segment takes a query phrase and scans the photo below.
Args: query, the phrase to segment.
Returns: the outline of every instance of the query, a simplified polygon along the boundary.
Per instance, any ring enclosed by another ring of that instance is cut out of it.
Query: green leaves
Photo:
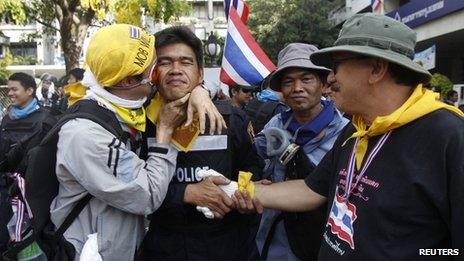
[[[79,58],[88,27],[96,24],[100,26],[113,23],[126,23],[140,26],[142,14],[143,10],[157,21],[169,22],[172,19],[189,12],[189,6],[185,0],[26,0],[0,0],[0,18],[4,18],[7,22],[19,24],[26,24],[32,22],[43,24],[43,28],[39,35],[46,34],[53,35],[59,30],[61,37],[61,46],[64,53],[67,71],[72,68],[79,66]],[[58,20],[58,24],[54,23]]]
[[[25,10],[24,10],[22,1],[18,0],[4,0],[0,1],[0,14],[5,18],[10,21],[14,23],[21,24],[25,24],[26,22],[26,15]]]
[[[334,3],[324,0],[276,0],[272,1],[264,0],[254,0],[250,2],[250,14],[248,26],[261,46],[273,61],[277,60],[278,52],[291,42],[302,42],[314,44],[320,48],[330,46],[335,40],[338,32],[338,28],[332,28],[328,21],[328,13],[333,9]]]
[[[446,76],[438,73],[434,73],[430,81],[430,86],[435,87],[440,87],[441,89],[441,97],[446,97],[447,92],[453,89],[453,84],[450,79]]]
[[[161,21],[165,23],[170,22],[173,18],[177,18],[183,14],[188,14],[190,10],[188,3],[184,0],[146,0],[147,4],[147,13],[154,18],[155,21]],[[153,2],[157,3],[153,7]]]

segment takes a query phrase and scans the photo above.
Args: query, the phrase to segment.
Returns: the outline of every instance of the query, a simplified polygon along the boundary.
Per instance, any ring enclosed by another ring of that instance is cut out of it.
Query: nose
[[[297,92],[303,90],[303,89],[302,85],[303,87],[301,80],[299,80],[299,79],[295,81],[293,87],[293,92]]]
[[[181,72],[181,66],[179,62],[178,61],[174,61],[172,64],[172,66],[170,72],[171,73],[177,74]]]

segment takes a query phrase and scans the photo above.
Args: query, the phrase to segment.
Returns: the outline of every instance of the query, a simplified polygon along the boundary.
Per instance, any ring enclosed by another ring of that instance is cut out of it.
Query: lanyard
[[[348,170],[345,189],[345,193],[343,197],[347,201],[353,190],[358,184],[364,174],[383,145],[390,135],[392,131],[390,131],[382,135],[382,136],[369,154],[358,176],[355,181],[353,186],[353,181],[355,174],[355,153],[356,147],[361,137],[357,137],[349,160]]]

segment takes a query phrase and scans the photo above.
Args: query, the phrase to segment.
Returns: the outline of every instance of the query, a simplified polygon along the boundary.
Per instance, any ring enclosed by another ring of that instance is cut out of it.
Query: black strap
[[[274,237],[276,228],[279,222],[283,220],[283,215],[282,213],[278,215],[272,224],[268,233],[265,240],[263,248],[261,252],[261,260],[266,260],[267,258],[270,246]]]
[[[70,120],[78,118],[82,118],[90,120],[100,125],[121,140],[125,141],[126,135],[121,126],[114,113],[98,105],[95,101],[87,100],[81,100],[68,109],[67,111],[54,126],[50,131],[44,138],[41,143],[42,144],[49,142],[54,139],[56,134],[60,131],[61,127]]]
[[[91,199],[93,197],[91,194],[87,194],[84,198],[80,199],[77,204],[76,204],[68,215],[55,233],[54,238],[55,240],[59,240],[64,233],[69,227],[75,219],[80,213]]]
[[[68,110],[43,140],[42,143],[45,143],[55,138],[62,126],[70,120],[78,118],[82,118],[90,120],[100,125],[108,131],[120,139],[124,138],[125,133],[122,129],[114,113],[98,105],[95,101],[87,100],[81,100],[68,109]],[[56,241],[60,238],[87,204],[93,196],[89,193],[76,204],[55,233],[54,238]]]

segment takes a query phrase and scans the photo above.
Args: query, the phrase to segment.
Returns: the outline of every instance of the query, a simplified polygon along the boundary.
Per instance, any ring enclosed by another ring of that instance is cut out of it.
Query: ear
[[[204,80],[204,70],[205,69],[201,68],[199,70],[199,83],[202,83]]]
[[[389,62],[383,59],[377,58],[373,59],[372,60],[372,68],[371,73],[368,80],[369,84],[374,84],[380,81],[384,78],[388,71],[389,66]]]
[[[26,89],[26,93],[30,96],[34,96],[34,88],[30,87]]]

